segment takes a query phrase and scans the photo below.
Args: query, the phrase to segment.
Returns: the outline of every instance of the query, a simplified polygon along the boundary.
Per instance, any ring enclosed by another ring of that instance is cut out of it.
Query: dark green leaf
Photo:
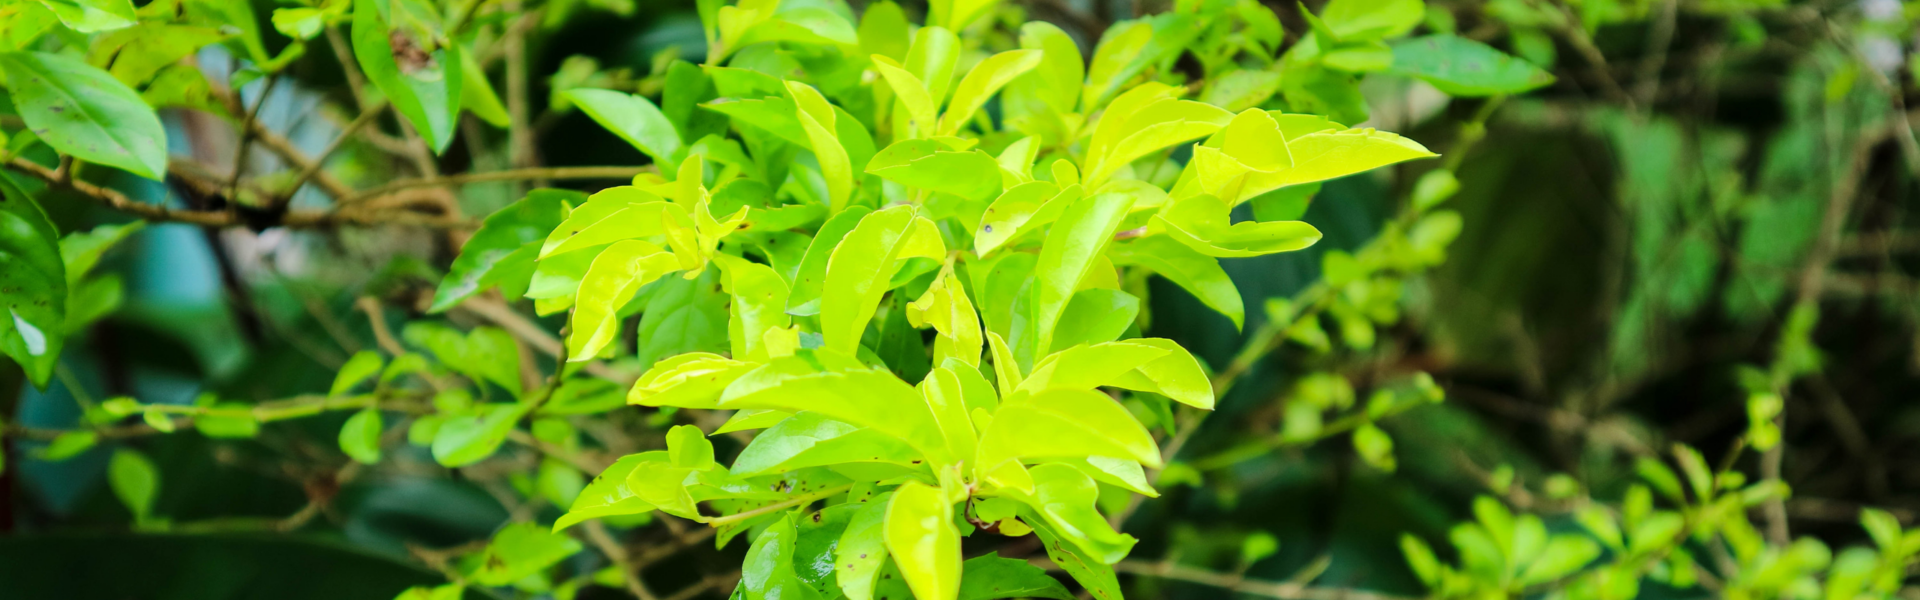
[[[1393,72],[1418,78],[1451,95],[1470,97],[1516,94],[1552,84],[1556,80],[1552,75],[1528,62],[1515,58],[1479,42],[1448,34],[1442,34],[1404,40],[1393,44]]]
[[[29,129],[56,150],[85,161],[116,167],[150,179],[161,180],[166,172],[167,138],[156,114],[133,90],[106,72],[73,58],[47,53],[13,52],[0,54],[0,70],[4,70],[13,101]]]
[[[994,600],[1004,598],[1045,598],[1057,600],[1072,600],[1073,596],[1061,583],[1043,570],[1022,560],[999,557],[996,551],[968,560],[963,564],[963,576],[957,600]]]
[[[6,174],[0,174],[0,268],[0,306],[5,306],[7,313],[0,316],[0,350],[24,367],[28,376],[36,385],[45,386],[51,377],[65,340],[64,331],[67,317],[68,285],[56,232],[38,206]]]

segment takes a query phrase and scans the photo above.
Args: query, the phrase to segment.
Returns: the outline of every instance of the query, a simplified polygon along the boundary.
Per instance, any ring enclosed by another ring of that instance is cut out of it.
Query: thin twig
[[[612,166],[530,168],[444,176],[434,176],[401,180],[356,194],[348,199],[349,203],[358,202],[412,188],[447,186],[481,182],[538,180],[545,179],[568,180],[595,179],[629,179],[642,173],[656,171],[650,165],[635,167]]]
[[[1113,565],[1115,571],[1139,575],[1190,582],[1221,588],[1235,592],[1284,600],[1414,600],[1410,598],[1363,589],[1310,586],[1294,582],[1280,582],[1249,578],[1241,575],[1216,572],[1166,561],[1155,562],[1132,560],[1124,560]]]
[[[360,115],[346,125],[332,142],[316,156],[311,164],[302,169],[290,184],[286,186],[284,194],[289,199],[310,179],[320,172],[327,160],[360,130],[378,117],[386,106],[383,102],[367,110],[363,110]]]

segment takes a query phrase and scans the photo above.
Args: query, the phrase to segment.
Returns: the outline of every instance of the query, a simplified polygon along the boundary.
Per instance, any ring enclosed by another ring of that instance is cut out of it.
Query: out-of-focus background
[[[1920,249],[1920,147],[1915,141],[1920,3],[1896,0],[1432,0],[1423,27],[1481,41],[1552,71],[1553,86],[1503,100],[1458,165],[1459,192],[1447,204],[1465,218],[1443,266],[1404,283],[1398,321],[1376,330],[1370,349],[1319,352],[1298,341],[1259,361],[1182,451],[1185,470],[1124,524],[1141,541],[1132,559],[1276,581],[1310,572],[1323,584],[1423,595],[1398,542],[1403,532],[1441,542],[1479,494],[1505,495],[1543,508],[1570,496],[1617,500],[1635,478],[1634,461],[1685,443],[1717,461],[1760,421],[1783,415],[1777,455],[1744,451],[1734,465],[1753,474],[1774,468],[1793,491],[1784,507],[1794,533],[1860,544],[1859,508],[1875,505],[1910,523],[1920,512]],[[114,279],[124,298],[66,348],[51,386],[37,390],[15,365],[0,361],[7,466],[0,478],[0,597],[37,597],[56,584],[76,597],[383,598],[408,585],[436,582],[431,551],[484,539],[517,510],[519,491],[553,484],[532,455],[450,475],[420,449],[343,478],[336,436],[347,413],[273,423],[245,441],[186,434],[107,439],[58,461],[44,432],[74,428],[89,407],[118,396],[184,405],[204,396],[256,402],[325,391],[346,357],[376,340],[363,297],[386,319],[419,312],[457,248],[434,231],[406,227],[304,231],[144,226],[104,257],[94,277]],[[586,85],[657,94],[663,56],[699,59],[705,47],[694,4],[667,0],[551,0],[529,21],[524,68],[537,147],[516,152],[504,133],[471,129],[435,164],[440,172],[499,170],[528,155],[544,166],[645,164],[645,157],[558,99],[557,92]],[[1321,280],[1325,252],[1357,249],[1376,235],[1435,161],[1426,160],[1327,183],[1304,216],[1327,236],[1309,251],[1225,262],[1250,307],[1243,331],[1169,283],[1152,281],[1150,335],[1176,339],[1217,369],[1266,321],[1266,299],[1292,297]],[[350,92],[323,35],[275,86],[256,79],[238,90],[263,125],[306,153],[321,153],[353,120]],[[1332,408],[1378,381],[1419,369],[1432,373],[1447,399],[1380,422],[1392,439],[1393,470],[1358,454],[1345,436],[1245,450],[1300,424],[1301,406]],[[1412,79],[1376,72],[1362,83],[1368,124],[1448,153],[1487,103],[1456,100]],[[1174,8],[1156,0],[1034,0],[1000,5],[998,19],[1052,21],[1089,49],[1110,22]],[[169,533],[139,532],[108,482],[111,458],[119,447],[138,448],[160,477],[151,513]],[[234,161],[234,123],[177,108],[162,115],[174,151],[217,165]],[[744,543],[718,550],[700,543],[647,569],[663,591],[736,569]],[[334,162],[347,182],[373,185],[413,168],[375,141],[341,147]],[[482,216],[519,198],[523,182],[478,182],[457,189],[461,212]],[[1128,576],[1133,597],[1222,597],[1237,593],[1198,582]],[[62,232],[127,219],[79,200],[43,203]],[[107,183],[142,201],[192,202],[179,188],[129,177]],[[1269,2],[1291,43],[1311,28],[1293,2]],[[243,62],[213,45],[188,59],[213,76]],[[1806,363],[1783,389],[1754,383],[1791,359]],[[649,414],[612,412],[607,428],[658,428]],[[617,181],[555,181],[556,186],[594,190]],[[272,153],[252,153],[261,171],[279,168]],[[327,202],[309,189],[294,208]]]

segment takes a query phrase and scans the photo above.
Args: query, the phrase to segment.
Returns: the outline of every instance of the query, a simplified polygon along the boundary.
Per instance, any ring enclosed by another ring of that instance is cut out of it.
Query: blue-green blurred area
[[[1131,556],[1276,581],[1308,575],[1314,583],[1417,596],[1425,591],[1400,554],[1402,532],[1441,541],[1503,466],[1533,490],[1554,473],[1572,474],[1595,498],[1616,499],[1635,478],[1631,461],[1683,442],[1718,460],[1750,426],[1739,366],[1770,364],[1830,202],[1846,201],[1813,337],[1822,367],[1787,395],[1784,472],[1795,530],[1841,543],[1859,542],[1858,507],[1885,506],[1912,520],[1920,506],[1920,228],[1912,131],[1889,133],[1900,93],[1912,107],[1915,73],[1893,68],[1886,91],[1843,50],[1787,13],[1747,22],[1687,3],[1651,94],[1629,103],[1610,95],[1609,83],[1637,96],[1650,33],[1645,19],[1623,19],[1589,33],[1616,65],[1604,76],[1570,44],[1513,35],[1474,2],[1460,4],[1458,29],[1544,64],[1561,82],[1503,104],[1457,169],[1461,190],[1444,205],[1465,221],[1442,266],[1405,283],[1398,322],[1379,328],[1373,348],[1320,353],[1292,341],[1258,361],[1173,459],[1191,464],[1281,432],[1291,388],[1316,372],[1345,377],[1360,399],[1426,371],[1447,391],[1445,401],[1382,420],[1398,464],[1391,473],[1358,458],[1348,434],[1277,449],[1164,485],[1122,527],[1141,541]],[[562,511],[540,495],[540,455],[512,445],[485,464],[448,470],[425,449],[398,442],[380,465],[351,467],[336,440],[347,412],[266,424],[253,439],[212,439],[196,431],[109,439],[64,460],[45,460],[49,432],[84,425],[88,408],[116,396],[183,406],[208,398],[247,404],[326,392],[341,364],[412,320],[441,320],[466,329],[484,320],[468,310],[426,316],[436,281],[456,254],[456,241],[435,231],[402,227],[256,231],[155,223],[114,249],[97,270],[123,279],[125,298],[112,313],[69,341],[53,382],[39,390],[13,364],[0,362],[0,414],[9,428],[0,497],[0,598],[389,598],[408,586],[446,582],[423,557],[483,541],[516,516],[550,521]],[[606,87],[657,95],[656,57],[702,60],[705,49],[695,5],[688,2],[561,0],[544,4],[527,60],[540,165],[633,165],[648,159],[554,94],[570,87]],[[1247,305],[1241,328],[1164,279],[1147,282],[1151,319],[1140,333],[1177,340],[1214,370],[1227,366],[1268,319],[1266,300],[1296,296],[1319,282],[1328,251],[1362,249],[1402,210],[1417,178],[1441,164],[1425,160],[1326,183],[1303,216],[1326,236],[1310,250],[1223,262]],[[255,81],[240,90],[265,125],[308,153],[323,151],[348,121],[328,109],[348,96],[331,53],[311,50],[278,87]],[[1450,99],[1421,84],[1382,74],[1366,86],[1377,128],[1400,132],[1445,155],[1486,99]],[[643,572],[662,594],[735,571],[746,546],[699,540]],[[138,449],[160,473],[154,522],[139,525],[106,483],[110,458],[118,448]],[[626,407],[575,423],[597,439],[638,439],[620,452],[656,449],[664,427],[696,417]],[[230,123],[184,110],[163,113],[174,153],[232,163]],[[476,129],[436,161],[443,174],[511,167],[505,131]],[[1031,15],[1061,22],[1088,48],[1098,36],[1061,11],[1091,14],[1096,24],[1166,3],[1032,2]],[[342,180],[371,188],[402,171],[381,149],[356,144],[335,160]],[[125,216],[55,192],[43,204],[62,233],[128,220]],[[1122,574],[1130,598],[1228,598],[1219,586]],[[465,215],[484,215],[519,199],[514,182],[463,185],[456,200]],[[187,208],[193,201],[167,185],[124,176],[102,181],[141,202]],[[661,548],[683,535],[646,520],[608,523],[614,532]],[[1031,543],[970,539],[966,552],[1039,555]],[[214,46],[193,59],[211,75],[228,72],[236,59]],[[1285,3],[1271,3],[1294,40],[1309,28]],[[1247,539],[1264,533],[1280,544],[1248,562]],[[322,206],[330,200],[307,187],[293,207]],[[587,586],[578,597],[621,597],[613,587]],[[554,185],[590,191],[618,182],[568,182]],[[253,153],[260,170],[283,168],[266,152]],[[503,590],[520,598],[553,597],[551,590]],[[1734,465],[1752,472],[1760,456],[1746,451]],[[627,329],[626,352],[651,350]],[[739,441],[716,437],[722,455],[739,450]],[[554,365],[542,354],[526,364],[541,373]],[[558,332],[560,316],[531,322]],[[606,566],[581,557],[583,573]]]

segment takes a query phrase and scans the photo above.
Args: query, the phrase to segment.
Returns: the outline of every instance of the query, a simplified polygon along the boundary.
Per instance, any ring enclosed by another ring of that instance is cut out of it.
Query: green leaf
[[[1405,34],[1421,23],[1425,12],[1422,0],[1331,0],[1322,10],[1320,18],[1338,40],[1374,40],[1397,37]]]
[[[745,409],[734,412],[722,426],[714,431],[715,435],[734,432],[769,428],[793,416],[793,414],[785,411],[766,409]]]
[[[837,116],[833,108],[819,91],[804,83],[789,81],[785,84],[797,108],[796,115],[807,137],[806,147],[813,152],[827,185],[829,213],[837,213],[845,209],[853,188],[853,172],[849,153],[836,132]]]
[[[628,478],[638,464],[645,462],[664,462],[668,460],[666,451],[652,451],[623,457],[608,467],[581,491],[565,514],[556,520],[553,531],[557,532],[588,519],[610,516],[638,514],[651,511],[655,508],[637,496],[629,487]]]
[[[1227,72],[1210,82],[1202,96],[1201,101],[1221,107],[1227,111],[1236,113],[1260,106],[1278,92],[1281,76],[1279,72],[1264,70],[1235,70]]]
[[[717,269],[706,269],[696,278],[675,277],[665,278],[655,285],[644,308],[638,329],[640,343],[636,356],[640,364],[649,364],[668,356],[690,352],[722,352],[728,349],[729,296],[721,291],[720,274]]]
[[[465,585],[458,583],[450,583],[434,587],[418,586],[410,587],[394,598],[394,600],[460,600],[465,594]]]
[[[1098,600],[1123,600],[1117,579],[1111,567],[1085,554],[1081,547],[1065,539],[1056,527],[1045,520],[1024,511],[1022,521],[1030,525],[1053,563],[1069,573],[1092,597]]]
[[[471,51],[473,40],[467,39],[465,47],[460,53],[462,75],[461,106],[475,116],[496,127],[507,127],[510,123],[510,117],[505,107],[490,82],[484,69]]]
[[[444,151],[453,138],[461,105],[463,70],[460,65],[462,51],[458,45],[441,45],[422,28],[405,26],[418,23],[423,17],[414,11],[421,9],[412,3],[393,3],[393,8],[409,14],[391,15],[389,3],[376,0],[353,0],[352,46],[362,71],[386,96],[391,104],[430,144],[436,153]]]
[[[947,500],[941,490],[918,482],[909,482],[896,490],[888,503],[885,526],[886,545],[916,598],[920,600],[956,600],[961,582],[960,535],[953,522],[952,503]]]
[[[520,377],[519,347],[510,333],[498,327],[476,327],[463,336],[456,330],[441,323],[427,322],[414,322],[407,325],[402,331],[402,338],[411,344],[428,349],[446,366],[476,382],[491,381],[517,396],[524,391]]]
[[[490,457],[505,440],[523,413],[522,408],[513,404],[497,403],[482,405],[466,415],[449,415],[433,438],[431,447],[433,458],[442,465],[449,467],[460,467],[473,464]]]
[[[578,88],[567,91],[563,94],[596,122],[653,159],[663,173],[675,172],[678,168],[677,157],[682,145],[681,138],[674,126],[653,102],[641,96],[605,89]]]
[[[703,352],[692,352],[675,356],[655,362],[635,383],[628,396],[629,403],[638,405],[709,409],[715,408],[723,390],[735,380],[754,369],[757,365]]]
[[[677,468],[697,470],[706,470],[715,467],[713,447],[699,428],[691,425],[679,425],[670,429],[665,437],[668,448],[668,462]]]
[[[892,492],[866,501],[851,518],[836,546],[834,563],[838,585],[849,600],[872,600],[876,584],[883,567],[887,565],[889,556],[885,538],[887,517]]]
[[[1114,100],[1096,125],[1088,147],[1089,164],[1083,180],[1095,189],[1121,168],[1149,154],[1180,143],[1209,136],[1229,123],[1235,115],[1212,105],[1173,97],[1176,90],[1164,84],[1148,83],[1134,88]]]
[[[977,474],[987,473],[1004,461],[1027,458],[1106,456],[1123,457],[1155,468],[1161,464],[1158,448],[1151,436],[1125,408],[1103,393],[1081,389],[1054,389],[1037,392],[1022,401],[1007,400],[997,411],[992,422],[981,437],[975,470]]]
[[[649,238],[665,234],[667,221],[690,217],[685,208],[647,192],[628,187],[618,187],[594,194],[588,202],[572,212],[546,236],[537,257],[543,260],[625,240]]]
[[[360,384],[376,376],[383,368],[384,362],[377,351],[364,350],[353,355],[340,369],[336,375],[328,395],[332,397],[338,397]]]
[[[1400,546],[1409,566],[1424,584],[1431,588],[1437,587],[1440,583],[1444,567],[1427,544],[1411,534],[1403,533],[1400,539]]]
[[[828,266],[835,249],[853,229],[861,223],[870,212],[867,207],[854,206],[833,216],[819,228],[811,240],[792,280],[787,310],[788,314],[798,316],[818,315],[822,291]]]
[[[88,51],[88,63],[99,65],[111,65],[108,70],[115,78],[131,87],[138,87],[148,82],[162,69],[196,53],[201,48],[229,37],[214,28],[148,22],[100,36]]]
[[[800,579],[796,571],[794,557],[797,532],[790,514],[784,514],[759,534],[748,551],[741,568],[741,580],[739,585],[744,594],[736,593],[742,600],[812,600],[812,588]]]
[[[912,28],[904,13],[896,3],[883,0],[868,4],[862,12],[857,34],[863,55],[881,55],[896,61],[904,59],[911,44]]]
[[[125,295],[124,284],[119,274],[108,273],[97,277],[84,280],[71,288],[67,304],[67,316],[63,329],[63,335],[70,336],[79,333],[94,322],[108,315],[118,308],[123,301]]]
[[[887,290],[896,261],[915,257],[944,258],[945,249],[939,233],[931,222],[917,216],[913,206],[895,206],[868,214],[834,249],[825,270],[820,320],[826,348],[850,355],[855,354],[863,333]]]
[[[1001,192],[1000,168],[994,157],[980,150],[950,151],[940,141],[929,139],[898,141],[873,156],[867,167],[866,172],[909,187],[950,194],[971,200],[985,202]]]
[[[1003,342],[1010,336],[1013,323],[1013,307],[1017,300],[1022,287],[1026,286],[1032,274],[1038,255],[1030,253],[1004,253],[989,259],[973,262],[968,265],[982,321],[987,330],[1001,337]]]
[[[469,575],[474,582],[490,586],[509,585],[554,565],[580,552],[584,547],[573,538],[550,531],[534,522],[521,522],[506,526],[495,535],[478,562],[479,567]]]
[[[999,557],[996,551],[963,562],[963,574],[957,600],[994,600],[1004,598],[1046,598],[1056,600],[1071,600],[1075,597],[1056,579],[1024,560]]]
[[[999,195],[982,215],[980,226],[974,237],[974,248],[977,255],[986,256],[1004,245],[1057,220],[1064,210],[1082,196],[1082,189],[1076,185],[1070,185],[1062,189],[1053,182],[1033,181],[1014,186]]]
[[[93,33],[123,28],[134,25],[136,21],[136,12],[130,0],[40,0],[39,4],[50,10],[63,24],[79,33]]]
[[[1092,114],[1127,80],[1137,73],[1136,60],[1153,40],[1153,26],[1145,21],[1134,20],[1117,23],[1103,33],[1088,67],[1084,91],[1080,95],[1082,113]]]
[[[1303,221],[1290,221],[1229,223],[1230,206],[1213,195],[1198,195],[1179,200],[1152,219],[1154,223],[1161,226],[1171,238],[1202,254],[1215,257],[1246,257],[1299,250],[1311,246],[1321,238],[1320,231]]]
[[[1077,291],[1069,302],[1056,329],[1050,352],[1057,352],[1076,345],[1101,343],[1116,340],[1136,321],[1140,308],[1139,298],[1118,290],[1096,288]]]
[[[53,54],[26,52],[0,53],[0,70],[4,70],[13,103],[30,131],[58,151],[84,161],[115,167],[150,179],[161,180],[166,173],[167,139],[156,113],[132,89],[104,71],[73,58]]]
[[[909,72],[926,85],[929,97],[935,106],[941,105],[948,95],[962,50],[961,42],[953,30],[935,23],[914,32],[913,42],[903,64]]]
[[[734,45],[738,47],[759,43],[786,41],[805,44],[826,45],[835,44],[851,46],[859,43],[857,30],[840,15],[823,8],[805,7],[783,10],[762,21],[745,31]]]
[[[1231,280],[1220,266],[1218,260],[1200,253],[1164,235],[1152,235],[1112,246],[1108,253],[1116,264],[1142,266],[1167,279],[1193,295],[1203,303],[1231,319],[1237,329],[1243,327],[1245,310],[1244,301]]]
[[[258,436],[260,421],[253,417],[251,411],[255,407],[244,404],[223,402],[207,407],[211,411],[245,411],[245,415],[213,414],[205,414],[194,417],[193,424],[202,434],[212,438],[249,439]]]
[[[52,225],[34,201],[5,174],[0,174],[0,266],[0,306],[6,306],[6,313],[0,315],[0,350],[22,366],[30,380],[43,388],[50,380],[64,343],[69,288],[57,235]]]
[[[1020,47],[1042,51],[1043,57],[1037,68],[1022,77],[1034,84],[1040,91],[1038,95],[1047,106],[1057,113],[1063,114],[1074,113],[1078,103],[1082,84],[1085,80],[1086,63],[1082,59],[1078,44],[1067,34],[1056,26],[1043,21],[1031,21],[1022,25],[1020,31]]]
[[[1521,585],[1530,585],[1554,581],[1572,574],[1589,564],[1601,554],[1601,548],[1591,540],[1578,534],[1554,535],[1543,551],[1539,553],[1518,580]]]
[[[136,522],[145,522],[151,515],[159,484],[159,474],[152,462],[139,452],[128,448],[120,448],[114,452],[108,466],[108,479],[113,492],[135,517]]]
[[[796,516],[796,535],[792,557],[792,566],[799,580],[820,598],[838,598],[842,595],[837,588],[835,555],[839,540],[844,534],[851,519],[865,507],[859,502],[847,502],[825,507],[809,515]]]
[[[1352,436],[1352,443],[1356,452],[1367,463],[1385,471],[1393,471],[1397,463],[1394,456],[1392,439],[1382,430],[1369,422],[1355,429]]]
[[[299,7],[297,8],[274,8],[269,21],[277,32],[297,40],[309,40],[319,35],[326,26],[330,11],[321,8]]]
[[[737,124],[746,124],[775,135],[785,141],[804,148],[811,146],[811,140],[799,119],[798,106],[791,99],[784,97],[769,97],[761,99],[741,99],[723,98],[700,106],[728,116]]]
[[[384,426],[380,412],[377,408],[369,407],[358,412],[347,420],[340,431],[338,441],[343,452],[356,461],[365,464],[374,464],[379,462],[382,454],[380,440]]]
[[[946,443],[939,425],[919,392],[886,370],[846,365],[852,359],[823,352],[802,352],[790,357],[776,359],[743,376],[728,387],[718,404],[720,408],[763,408],[791,412],[812,411],[824,417],[877,431],[904,441],[937,463],[944,463],[948,453]],[[838,369],[822,372],[816,365],[820,360],[842,363]]]
[[[66,460],[93,448],[99,440],[98,432],[90,430],[78,430],[64,432],[55,437],[49,444],[42,449],[39,457],[43,460],[55,462]]]
[[[911,139],[925,137],[927,132],[938,123],[938,105],[931,97],[925,85],[914,75],[887,57],[877,55],[874,59],[874,67],[885,79],[889,87],[908,117],[903,132],[898,136],[902,139]]]
[[[66,278],[69,285],[74,285],[91,272],[105,253],[144,227],[146,221],[134,221],[123,224],[100,225],[87,232],[73,232],[59,239],[60,261],[65,264]]]
[[[572,378],[564,381],[538,409],[541,415],[579,415],[604,413],[625,406],[625,394],[616,382],[595,378]]]
[[[1032,299],[1037,336],[1031,339],[1030,356],[1050,347],[1054,329],[1067,304],[1102,252],[1116,234],[1135,198],[1127,194],[1106,193],[1080,199],[1071,204],[1049,231],[1035,264],[1032,279]]]
[[[1095,508],[1099,493],[1096,483],[1089,475],[1072,466],[1056,463],[1036,465],[1029,470],[1034,483],[1034,493],[1029,495],[1016,490],[1008,490],[1009,495],[1029,505],[1052,525],[1055,533],[1080,547],[1084,555],[1109,565],[1123,559],[1137,541],[1131,536],[1117,532]]]
[[[813,412],[799,412],[755,436],[735,460],[730,470],[733,475],[741,478],[769,474],[776,474],[803,468],[851,463],[886,463],[911,468],[923,455],[900,439],[872,429],[863,428],[834,420]]]
[[[1140,338],[1123,342],[1151,346],[1166,350],[1165,354],[1123,374],[1106,385],[1160,394],[1187,405],[1210,411],[1216,404],[1211,382],[1195,357],[1184,348],[1171,340],[1156,338]]]
[[[570,322],[570,332],[567,338],[569,362],[593,361],[615,338],[620,330],[619,310],[629,302],[640,288],[667,274],[680,270],[681,266],[673,254],[652,243],[638,240],[625,240],[612,245],[595,259],[582,280]]]
[[[954,89],[952,100],[939,122],[938,135],[954,135],[987,101],[993,94],[1016,78],[1035,68],[1042,60],[1043,52],[1036,50],[1012,50],[992,55],[976,64]]]
[[[792,321],[785,311],[789,295],[788,285],[773,268],[725,254],[717,254],[713,258],[723,269],[727,284],[726,291],[731,294],[729,327],[732,355],[756,362],[767,360],[773,356],[765,338],[770,331],[786,329]]]
[[[1247,176],[1241,197],[1250,198],[1274,189],[1338,178],[1409,160],[1437,156],[1419,144],[1395,134],[1369,129],[1319,131],[1287,138],[1287,146],[1294,166],[1269,173],[1252,173]],[[1290,123],[1282,119],[1280,126],[1283,134],[1287,134]]]
[[[1111,485],[1150,497],[1159,497],[1159,493],[1153,488],[1140,464],[1131,460],[1101,456],[1089,456],[1084,458],[1060,459],[1046,459],[1049,461],[1072,466],[1079,469],[1097,481]]]
[[[1861,524],[1875,544],[1884,550],[1898,548],[1902,539],[1902,528],[1897,517],[1884,510],[1873,508],[1864,508],[1861,512]]]
[[[1420,79],[1453,96],[1473,97],[1518,94],[1550,85],[1555,81],[1554,76],[1529,62],[1515,58],[1482,43],[1449,34],[1439,34],[1404,40],[1394,43],[1392,72]]]

